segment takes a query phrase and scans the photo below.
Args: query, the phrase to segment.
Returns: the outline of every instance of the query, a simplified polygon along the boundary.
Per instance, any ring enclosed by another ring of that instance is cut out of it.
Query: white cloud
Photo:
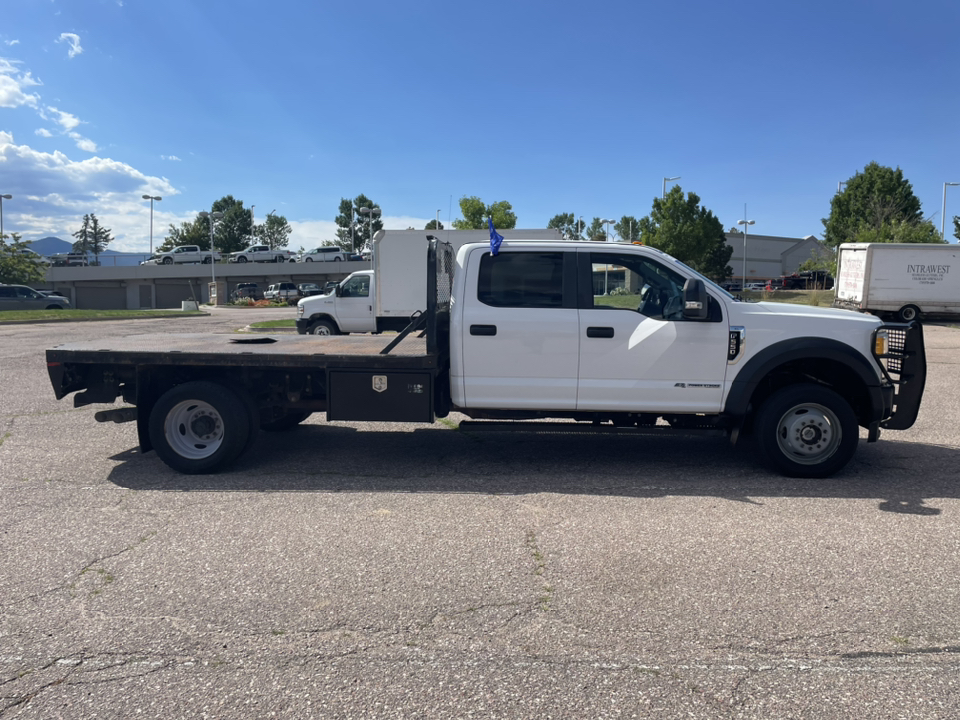
[[[143,203],[140,196],[147,193],[167,197],[179,195],[179,191],[165,178],[148,176],[127,164],[107,158],[93,157],[77,162],[61,152],[46,153],[15,143],[12,133],[0,131],[0,165],[9,176],[17,178],[16,202],[4,207],[4,225],[30,241],[50,234],[68,240],[85,213],[95,213],[104,225],[111,228],[116,241],[110,245],[113,249],[146,252],[149,245],[149,204]],[[193,215],[181,218],[172,213],[154,213],[154,240],[162,236],[168,224],[192,219]]]
[[[53,136],[47,129],[43,128],[39,128],[35,130],[35,134],[41,137],[49,138]]]
[[[0,57],[0,107],[13,108],[21,106],[38,107],[40,96],[35,93],[26,93],[22,88],[38,85],[38,81],[34,80],[29,72],[25,74],[19,71],[13,62]]]
[[[77,147],[80,149],[90,153],[95,153],[98,149],[96,143],[86,138],[75,132],[69,132],[68,136],[75,141]]]
[[[83,49],[80,44],[80,39],[78,35],[73,33],[61,33],[56,43],[67,42],[70,46],[68,52],[68,57],[73,58],[83,52]]]
[[[61,111],[56,108],[48,105],[44,110],[39,111],[40,115],[45,119],[51,119],[62,127],[66,131],[71,131],[81,124],[81,121],[73,115],[69,113]],[[47,113],[51,114],[48,117]]]
[[[162,160],[180,162],[181,160],[180,158],[174,155],[162,155],[160,156]]]
[[[13,39],[15,40],[8,40],[4,43],[8,46],[12,46],[17,45],[21,42],[17,39]]]

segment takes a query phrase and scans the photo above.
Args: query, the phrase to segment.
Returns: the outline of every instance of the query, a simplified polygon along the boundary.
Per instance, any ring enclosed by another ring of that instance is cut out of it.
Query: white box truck
[[[955,244],[867,243],[848,243],[839,246],[835,306],[869,313],[882,317],[894,317],[900,321],[909,322],[924,314],[960,314],[960,246]]]
[[[428,244],[428,236],[450,245],[454,252],[467,243],[489,242],[489,230],[426,230],[380,231],[375,234],[372,244],[372,269],[355,272],[344,279],[332,293],[304,298],[298,304],[297,333],[321,335],[393,331],[402,331],[409,323],[413,315],[424,311],[427,271],[422,260]],[[560,231],[552,229],[508,229],[497,231],[507,240],[563,241]]]

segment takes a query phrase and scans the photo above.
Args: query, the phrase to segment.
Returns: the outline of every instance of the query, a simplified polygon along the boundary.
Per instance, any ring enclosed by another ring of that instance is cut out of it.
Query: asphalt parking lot
[[[960,706],[960,328],[927,326],[928,382],[917,425],[866,445],[842,474],[828,481],[791,481],[761,468],[749,447],[733,448],[720,439],[465,433],[450,422],[430,426],[327,423],[317,415],[290,433],[265,434],[231,471],[211,476],[180,476],[137,448],[135,426],[94,423],[95,409],[53,399],[42,351],[60,342],[144,332],[229,332],[265,315],[263,311],[218,310],[208,317],[0,327],[0,718],[456,718],[957,718]]]

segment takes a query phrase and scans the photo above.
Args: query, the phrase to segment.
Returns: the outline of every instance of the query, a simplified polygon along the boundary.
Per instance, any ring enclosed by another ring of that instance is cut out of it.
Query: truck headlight
[[[304,309],[302,304],[298,302],[297,307],[297,317],[299,318],[303,317]]]

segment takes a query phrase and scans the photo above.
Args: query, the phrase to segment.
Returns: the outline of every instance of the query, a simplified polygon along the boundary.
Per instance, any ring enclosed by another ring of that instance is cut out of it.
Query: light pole
[[[251,224],[250,245],[255,244],[255,234],[254,236],[255,220],[254,211],[255,205],[250,205]]]
[[[150,210],[150,254],[153,255],[153,223],[154,201],[161,201],[163,197],[157,196],[142,195],[142,199],[151,201]]]
[[[2,203],[3,199],[8,199],[6,200],[12,199],[13,196],[10,194],[2,194],[0,197],[0,240],[4,237],[3,231],[2,214]]]
[[[954,182],[945,182],[943,190],[943,203],[941,217],[941,240],[945,240],[945,214],[946,194],[946,190],[947,186],[956,186],[960,185],[960,183]],[[8,195],[3,197],[9,197]]]
[[[681,179],[681,176],[677,176],[673,177],[663,177],[662,194],[661,199],[665,199],[665,189],[667,182],[672,182]]]
[[[436,221],[435,230],[439,231],[440,227],[440,223],[439,219],[440,209],[438,209],[437,212],[436,217]]]
[[[746,279],[746,269],[747,247],[747,234],[748,226],[755,224],[755,220],[746,220],[747,210],[746,204],[745,202],[744,211],[744,219],[738,221],[738,225],[742,225],[744,237],[743,240],[743,252],[742,275],[741,290],[745,289]]]
[[[199,214],[200,217],[209,218],[210,224],[210,231],[211,271],[212,275],[211,275],[214,291],[216,291],[215,269],[216,263],[214,243],[214,225],[215,221],[220,219],[224,216],[222,212],[214,212],[210,213],[202,210]]]
[[[362,207],[358,210],[360,214],[368,216],[368,243],[372,243],[372,224],[374,216],[381,216],[381,209],[375,205],[373,208]],[[354,253],[356,250],[354,247]]]
[[[604,295],[608,295],[608,282],[609,262],[604,262]],[[601,221],[602,225],[605,225],[605,242],[609,242],[609,224],[617,222],[613,219],[602,219]]]

